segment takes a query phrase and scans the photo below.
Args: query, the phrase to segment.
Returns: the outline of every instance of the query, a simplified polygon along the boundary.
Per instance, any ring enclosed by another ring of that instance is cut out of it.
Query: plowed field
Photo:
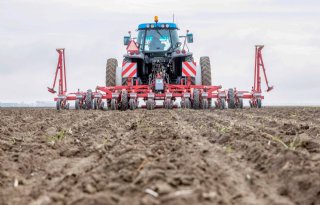
[[[97,111],[72,110],[58,112],[52,109],[0,109],[0,204],[102,204],[141,205],[164,204],[168,205],[197,204],[304,204],[313,205],[320,204],[320,108],[269,107],[261,109],[225,110],[187,110],[179,109],[173,110]]]

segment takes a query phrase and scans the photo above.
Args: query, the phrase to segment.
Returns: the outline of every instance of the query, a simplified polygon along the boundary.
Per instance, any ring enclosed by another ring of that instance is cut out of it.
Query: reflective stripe
[[[123,63],[122,72],[122,76],[123,78],[132,77],[136,77],[137,71],[137,63]]]
[[[130,77],[135,77],[137,72],[137,68],[136,70],[135,68],[129,76]]]
[[[196,75],[196,63],[194,62],[182,62],[182,75],[185,76],[195,77]]]
[[[184,63],[187,68],[194,74],[192,75],[196,75],[196,70],[195,69],[196,67],[193,68],[188,62],[186,62]],[[191,64],[192,64],[192,63],[191,62]],[[195,65],[194,64],[194,66],[195,66]]]

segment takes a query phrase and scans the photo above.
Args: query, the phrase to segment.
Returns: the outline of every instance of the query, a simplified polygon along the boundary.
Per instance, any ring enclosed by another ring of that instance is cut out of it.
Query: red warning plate
[[[127,51],[130,52],[137,52],[139,50],[137,45],[134,40],[131,40],[128,45],[127,47]]]

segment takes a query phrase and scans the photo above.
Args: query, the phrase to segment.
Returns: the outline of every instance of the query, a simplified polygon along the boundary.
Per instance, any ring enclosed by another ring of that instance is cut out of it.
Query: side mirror
[[[187,34],[187,42],[189,43],[193,43],[193,34],[189,33],[191,34]]]
[[[124,36],[124,45],[128,45],[130,40],[130,36]]]

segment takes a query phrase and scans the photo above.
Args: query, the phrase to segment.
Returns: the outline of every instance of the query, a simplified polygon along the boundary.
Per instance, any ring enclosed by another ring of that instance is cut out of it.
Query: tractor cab
[[[176,24],[172,23],[148,23],[144,24],[140,24],[138,27],[138,33],[137,42],[139,49],[139,51],[144,53],[161,52],[171,52],[180,47],[181,43],[179,43],[179,39],[177,31],[178,29]]]

